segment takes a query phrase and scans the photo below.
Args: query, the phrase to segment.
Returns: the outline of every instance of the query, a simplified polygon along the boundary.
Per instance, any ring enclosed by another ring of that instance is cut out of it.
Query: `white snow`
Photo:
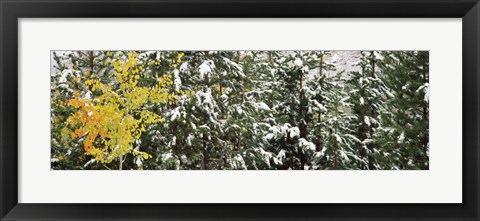
[[[247,168],[242,156],[239,154],[237,154],[234,158],[234,162],[231,163],[231,166],[236,169],[247,169]]]
[[[202,125],[198,127],[199,129],[210,130],[210,127],[206,125]]]
[[[188,62],[183,62],[180,66],[179,70],[182,72],[185,72],[189,70]]]
[[[270,70],[270,74],[273,76],[275,76],[275,75],[277,71],[277,70],[273,68]]]
[[[385,91],[386,95],[390,98],[394,98],[395,97],[390,91],[386,90]]]
[[[161,155],[161,157],[162,161],[166,161],[172,158],[173,158],[173,157],[172,153],[165,153]]]
[[[378,51],[374,51],[375,60],[376,59],[380,60],[384,59],[383,55],[381,55]]]
[[[179,76],[179,70],[175,69],[173,72],[173,79],[174,87],[175,91],[176,91],[180,90],[182,83],[182,82]]]
[[[428,103],[429,101],[429,89],[428,88],[425,90],[424,101]]]
[[[215,65],[213,61],[209,60],[206,60],[208,61],[204,61],[199,67],[199,71],[201,79],[202,78],[206,75],[210,76],[215,68]]]
[[[277,159],[281,161],[283,161],[286,157],[285,149],[284,151],[283,149],[281,150],[280,151],[277,156]]]
[[[176,145],[176,136],[174,136],[173,135],[172,140],[170,145],[172,146]]]
[[[190,146],[192,145],[192,141],[194,138],[195,137],[191,134],[190,133],[187,137],[187,141],[186,139],[187,143],[187,145]]]
[[[263,102],[259,102],[258,104],[257,102],[257,108],[261,110],[265,110],[268,111],[272,110],[268,107],[268,105]]]
[[[267,152],[262,148],[254,148],[255,151],[259,152],[262,156],[264,161],[267,165],[268,167],[272,166],[270,164],[270,160],[272,157],[272,153],[268,152]]]
[[[220,97],[225,103],[226,99],[227,101],[229,97],[225,94],[222,94]]]
[[[174,121],[178,118],[180,118],[181,114],[179,110],[180,108],[181,107],[176,107],[175,110],[174,108],[170,114],[171,115],[171,119],[169,120]]]
[[[303,71],[301,72],[308,73],[309,71],[309,70],[308,66],[304,66],[304,68],[303,66],[301,70]]]
[[[212,95],[212,93],[210,89],[208,87],[205,93],[203,90],[201,90],[197,91],[195,95],[196,97],[197,102],[196,103],[197,107],[198,107],[204,110],[208,113],[215,113],[215,109],[217,106],[217,105]]]
[[[370,126],[371,124],[369,118],[370,117],[364,116],[364,121],[366,125]]]
[[[92,99],[93,97],[93,96],[92,92],[88,90],[84,95],[83,98],[88,99]]]
[[[135,159],[135,163],[137,166],[138,167],[142,167],[143,166],[143,162],[142,158],[137,156]]]
[[[416,93],[419,93],[421,90],[424,94],[424,101],[428,103],[429,101],[429,83],[425,83],[416,90]]]
[[[300,138],[298,142],[299,142],[299,146],[303,149],[309,150],[311,151],[315,151],[316,147],[312,142],[310,142],[303,138]]]
[[[86,164],[85,162],[84,167],[86,167],[91,164],[96,162],[96,159],[93,159],[89,160]]]
[[[295,66],[299,67],[300,68],[304,67],[303,66],[303,64],[302,59],[301,61],[298,57],[294,62]]]
[[[342,143],[342,139],[341,138],[338,134],[334,134],[334,136],[336,140],[338,143]]]
[[[325,72],[326,76],[334,76],[337,72],[341,71],[345,71],[345,73],[349,73],[353,71],[361,71],[361,67],[357,65],[360,60],[361,56],[361,52],[359,51],[332,51],[330,56],[325,56],[326,60],[325,59],[325,63],[330,64],[334,64],[335,66],[336,71],[329,71]]]
[[[296,137],[300,135],[300,131],[298,127],[292,127],[290,130],[290,137],[292,138]]]
[[[344,151],[340,151],[340,154],[343,159],[347,161],[349,161],[350,160],[347,155]]]
[[[68,84],[66,83],[62,83],[58,85],[57,88],[63,88],[67,90],[67,91],[71,93],[75,92],[71,89],[70,89]]]
[[[334,54],[330,57],[329,61],[333,63],[337,62],[340,58],[340,56],[336,53],[332,53]]]
[[[73,74],[72,70],[64,70],[62,73],[62,74],[59,80],[59,83],[66,83],[67,81],[67,77],[69,76],[73,76]]]
[[[227,65],[232,66],[236,69],[235,71],[236,75],[241,77],[245,77],[244,73],[241,71],[243,70],[242,67],[235,62],[234,62],[227,58],[223,58],[224,61]]]
[[[299,129],[295,127],[293,129],[290,124],[286,123],[284,125],[278,126],[276,125],[269,128],[270,133],[268,133],[265,137],[264,135],[264,139],[268,140],[273,139],[278,139],[283,137],[287,135],[288,134],[290,134],[290,136],[299,134]]]
[[[270,133],[264,136],[265,141],[266,140],[270,140],[274,138],[276,136],[272,133]]]
[[[403,142],[405,138],[404,132],[403,132],[399,135],[398,139],[398,143],[403,143]]]
[[[236,110],[238,114],[242,115],[243,113],[243,108],[242,110],[241,106],[237,106]]]

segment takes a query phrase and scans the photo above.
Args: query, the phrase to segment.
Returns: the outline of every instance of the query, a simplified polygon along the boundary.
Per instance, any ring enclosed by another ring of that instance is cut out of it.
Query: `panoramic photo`
[[[50,162],[52,170],[429,170],[429,51],[51,51],[51,101],[51,153]]]

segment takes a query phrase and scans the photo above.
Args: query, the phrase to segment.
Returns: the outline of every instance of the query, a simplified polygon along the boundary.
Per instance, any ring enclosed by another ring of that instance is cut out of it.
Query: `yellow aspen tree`
[[[94,157],[96,161],[106,165],[117,159],[119,163],[118,167],[121,171],[123,162],[126,156],[130,154],[136,157],[141,157],[146,160],[153,157],[148,153],[143,152],[134,147],[134,142],[140,138],[147,125],[164,122],[165,118],[145,108],[145,105],[149,103],[162,103],[173,102],[177,96],[173,92],[169,94],[168,86],[173,84],[172,75],[163,75],[157,79],[157,84],[152,87],[139,86],[138,81],[145,73],[145,65],[139,61],[137,52],[129,52],[127,56],[114,58],[111,62],[114,68],[114,82],[110,84],[103,83],[98,80],[88,80],[84,83],[91,87],[92,92],[100,95],[89,99],[77,97],[66,101],[66,104],[78,110],[66,120],[67,127],[63,132],[69,134],[72,139],[83,139],[83,145],[86,154]]]

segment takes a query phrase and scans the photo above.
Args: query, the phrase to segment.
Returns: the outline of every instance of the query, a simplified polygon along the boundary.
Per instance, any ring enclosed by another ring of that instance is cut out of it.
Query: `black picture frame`
[[[479,114],[480,12],[480,5],[477,0],[242,0],[119,0],[115,1],[103,0],[0,0],[1,31],[0,118],[0,220],[241,220],[471,220],[479,220],[479,158]],[[459,204],[28,204],[18,203],[18,67],[18,18],[46,18],[58,18],[87,17],[91,18],[146,17],[211,17],[215,18],[236,17],[359,17],[385,18],[389,17],[422,18],[429,17],[436,18],[453,17],[462,18],[463,70],[462,76],[463,150],[463,203]]]

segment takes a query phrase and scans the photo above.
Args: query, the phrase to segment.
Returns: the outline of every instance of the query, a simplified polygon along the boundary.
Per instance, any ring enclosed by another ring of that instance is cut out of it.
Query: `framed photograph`
[[[1,0],[0,146],[0,220],[7,220],[286,220],[479,220],[479,76],[480,6],[477,0],[353,1],[346,0],[198,1],[179,0],[113,1],[65,0],[12,1]]]

